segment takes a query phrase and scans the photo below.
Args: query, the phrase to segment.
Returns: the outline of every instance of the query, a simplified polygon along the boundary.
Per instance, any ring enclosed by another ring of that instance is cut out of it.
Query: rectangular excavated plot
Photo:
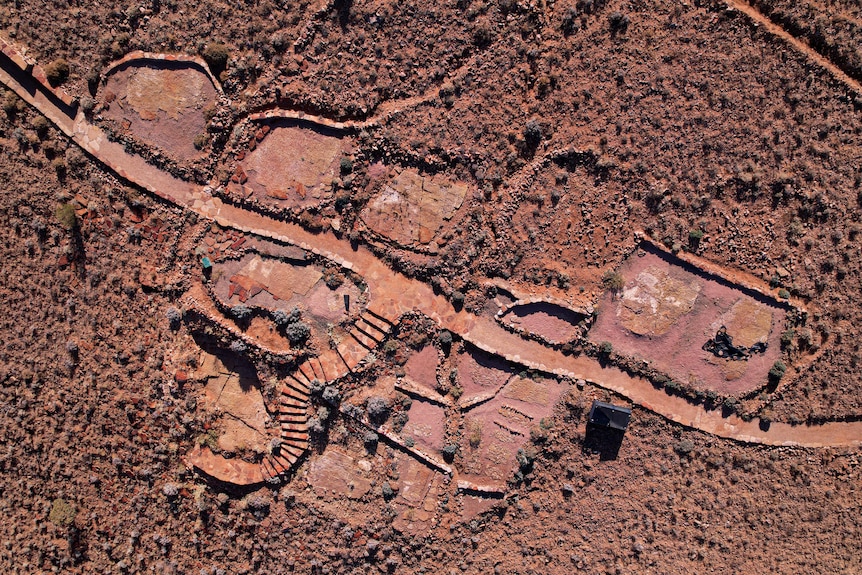
[[[590,340],[597,343],[606,341],[611,343],[615,352],[645,360],[652,366],[681,383],[727,395],[738,395],[758,388],[766,384],[769,368],[781,357],[780,338],[786,324],[786,310],[768,298],[705,274],[660,252],[638,251],[622,264],[619,271],[624,281],[624,287],[618,297],[606,292],[599,307],[597,320],[589,335]],[[759,341],[767,344],[765,353],[755,353],[745,360],[724,359],[702,349],[723,325],[735,345],[749,347]]]

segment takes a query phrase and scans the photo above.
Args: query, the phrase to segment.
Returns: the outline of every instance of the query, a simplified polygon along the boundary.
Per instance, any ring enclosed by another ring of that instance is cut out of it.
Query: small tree
[[[229,48],[224,44],[215,42],[217,43],[209,43],[204,50],[202,56],[215,75],[218,75],[226,69],[229,57]]]
[[[69,231],[76,230],[79,226],[79,221],[73,205],[69,203],[65,203],[58,206],[55,213],[57,219],[63,228]]]
[[[70,68],[68,63],[64,58],[59,58],[46,65],[44,69],[45,75],[50,85],[54,87],[58,86],[65,82],[69,78]]]
[[[618,272],[609,270],[602,276],[602,284],[604,288],[611,292],[615,298],[623,288],[625,284],[623,276]]]

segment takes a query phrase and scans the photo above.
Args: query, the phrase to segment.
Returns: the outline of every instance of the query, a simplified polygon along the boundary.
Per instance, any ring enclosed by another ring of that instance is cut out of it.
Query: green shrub
[[[792,346],[795,335],[795,330],[791,328],[786,330],[781,334],[780,341],[781,349],[784,350],[789,348]]]
[[[452,335],[449,331],[444,329],[439,333],[438,339],[440,343],[444,348],[448,348],[452,344],[453,340]]]
[[[776,383],[786,374],[787,367],[781,360],[777,360],[770,369],[768,373],[769,378],[771,382]]]
[[[465,299],[465,294],[462,292],[457,290],[452,293],[452,303],[457,307],[463,306]]]
[[[199,134],[194,137],[193,144],[196,150],[201,150],[207,146],[209,140],[208,136],[205,132]]]
[[[38,115],[33,118],[32,125],[37,135],[40,139],[44,139],[47,136],[50,125],[48,121],[43,115]]]
[[[62,58],[58,58],[46,65],[44,69],[45,75],[50,85],[54,87],[58,86],[65,82],[69,78],[70,68],[68,62]]]
[[[687,439],[683,439],[674,446],[674,451],[678,454],[682,456],[687,456],[693,451],[695,447],[692,441]]]
[[[203,51],[202,56],[215,75],[219,74],[226,69],[229,57],[229,50],[227,46],[221,43],[209,43]]]
[[[74,522],[77,512],[74,506],[66,500],[58,498],[53,501],[49,514],[49,520],[56,525],[62,527],[68,527]]]
[[[295,322],[289,324],[285,329],[285,334],[292,345],[301,344],[307,340],[311,333],[310,327],[306,324],[302,322]]]
[[[330,289],[334,290],[339,288],[343,284],[345,279],[344,275],[336,270],[327,270],[324,274],[323,278],[324,282]]]
[[[73,205],[69,203],[65,203],[58,206],[55,213],[57,219],[61,225],[67,230],[73,230],[77,229],[79,225],[79,221]]]
[[[624,286],[624,278],[620,273],[609,270],[602,276],[602,284],[606,290],[610,291],[615,294],[622,290]]]
[[[790,295],[789,291],[783,288],[778,291],[778,296],[783,299],[789,299]]]
[[[351,159],[347,157],[343,157],[340,161],[340,172],[343,174],[348,174],[352,173],[353,169],[353,163]]]
[[[23,107],[23,104],[19,97],[13,91],[7,91],[4,97],[2,106],[4,111],[8,117],[12,118],[22,111]]]
[[[451,462],[454,458],[458,448],[456,444],[447,444],[441,449],[441,453],[443,457],[447,462]]]

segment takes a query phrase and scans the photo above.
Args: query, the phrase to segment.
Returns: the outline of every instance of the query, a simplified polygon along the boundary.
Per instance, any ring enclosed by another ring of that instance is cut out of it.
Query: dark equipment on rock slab
[[[725,326],[722,326],[718,331],[713,339],[708,340],[702,347],[702,349],[713,354],[718,357],[733,360],[744,360],[749,358],[752,353],[764,353],[767,348],[767,343],[763,342],[757,342],[749,348],[734,345],[732,336],[728,334]]]

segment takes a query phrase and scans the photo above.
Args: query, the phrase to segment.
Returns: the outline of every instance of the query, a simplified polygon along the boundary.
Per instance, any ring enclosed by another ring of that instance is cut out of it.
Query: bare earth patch
[[[338,498],[345,497],[352,499],[357,499],[368,493],[371,487],[371,482],[352,456],[336,447],[329,447],[325,452],[311,462],[307,477],[308,482],[318,495]]]
[[[405,370],[406,374],[415,384],[420,385],[432,391],[436,389],[437,383],[437,368],[439,361],[439,357],[437,349],[433,345],[428,345],[418,352],[411,355],[405,365]]]
[[[427,533],[433,525],[437,516],[438,498],[442,485],[442,479],[440,473],[432,469],[408,455],[398,452],[395,457],[399,480],[399,490],[398,495],[393,502],[393,507],[396,513],[392,527],[401,532],[417,535]]]
[[[548,341],[555,343],[561,343],[571,340],[578,332],[577,324],[585,317],[573,311],[551,303],[543,302],[514,306],[503,315],[503,320],[515,327],[524,331],[538,335]]]
[[[374,231],[402,245],[428,245],[439,231],[445,222],[449,221],[463,202],[467,189],[466,184],[450,181],[441,176],[424,176],[412,169],[395,170],[395,174],[371,200],[361,214],[363,221]]]
[[[472,397],[495,393],[509,380],[513,373],[508,363],[499,357],[493,356],[479,350],[472,348],[462,353],[457,359],[458,380],[463,390],[463,395],[459,403],[468,403]]]
[[[320,131],[296,126],[276,126],[255,149],[246,155],[241,165],[248,177],[248,183],[257,199],[286,208],[314,206],[331,194],[331,182],[339,173],[339,160],[350,148],[349,141],[325,130]]]
[[[444,409],[438,405],[425,401],[414,399],[408,412],[409,418],[400,435],[405,438],[409,437],[413,439],[420,448],[430,453],[437,453],[443,448],[446,423],[446,415]]]
[[[256,376],[247,370],[236,371],[226,368],[223,362],[214,355],[202,352],[201,365],[206,367],[209,373],[203,392],[203,404],[205,408],[220,414],[216,424],[219,431],[217,442],[219,449],[234,453],[249,450],[259,453],[265,452],[269,437],[266,428],[268,416]]]
[[[785,311],[770,301],[674,264],[656,253],[640,251],[624,262],[619,271],[626,282],[621,295],[615,299],[610,293],[606,293],[600,306],[597,320],[588,337],[595,342],[609,341],[617,352],[649,361],[655,367],[678,381],[690,384],[699,389],[734,395],[757,389],[766,383],[767,373],[774,362],[780,358],[780,335],[785,328]],[[759,341],[768,344],[765,353],[753,353],[747,360],[722,359],[702,349],[705,342],[714,337],[723,325],[736,345],[750,346]]]
[[[107,80],[99,95],[99,100],[106,107],[102,113],[105,118],[113,120],[128,128],[134,135],[144,141],[160,148],[177,159],[186,160],[198,157],[199,151],[194,148],[194,138],[206,131],[205,108],[215,104],[217,93],[209,78],[202,72],[191,66],[176,65],[169,67],[161,67],[151,62],[141,62],[118,68]]]
[[[311,265],[298,265],[250,253],[239,260],[232,260],[216,264],[214,274],[216,294],[228,305],[243,302],[270,309],[285,309],[297,303],[301,297],[306,296],[322,277],[322,271]]]
[[[544,418],[551,417],[554,406],[567,387],[553,380],[542,378],[537,380],[513,377],[494,398],[470,410],[465,416],[465,435],[462,441],[461,449],[464,456],[464,478],[475,483],[505,485],[507,480],[512,477],[517,467],[516,457],[518,449],[524,447],[530,440],[530,431]]]

